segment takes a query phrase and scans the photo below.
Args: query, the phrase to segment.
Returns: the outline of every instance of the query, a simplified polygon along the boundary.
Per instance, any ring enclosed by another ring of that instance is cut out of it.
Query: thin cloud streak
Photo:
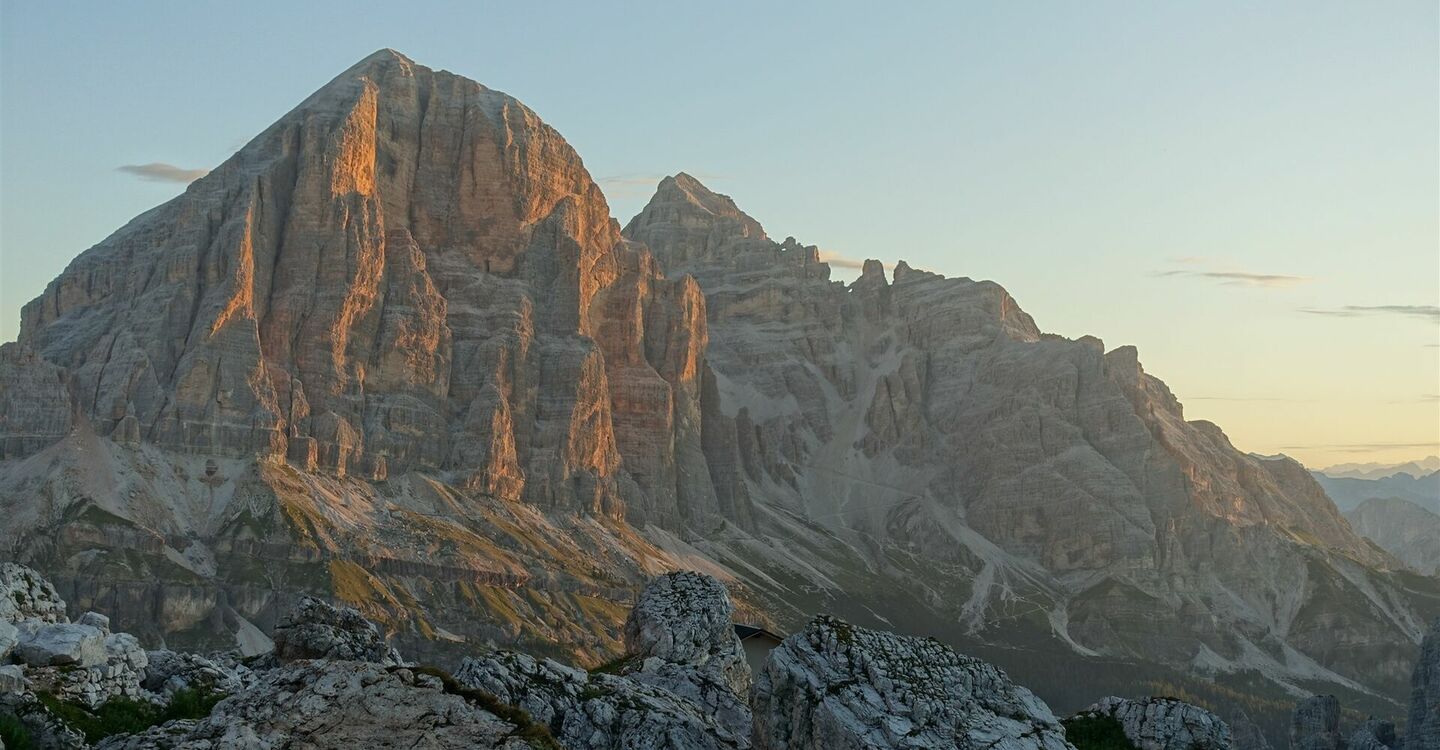
[[[1431,449],[1440,447],[1440,443],[1424,442],[1420,443],[1370,443],[1319,445],[1301,445],[1281,446],[1281,450],[1328,450],[1349,453],[1365,453],[1386,451],[1398,449]]]
[[[860,259],[825,250],[821,250],[819,254],[819,259],[823,262],[835,267],[849,269],[858,271],[863,270],[865,259]],[[882,262],[882,266],[887,272],[893,270],[893,263]]]
[[[1436,322],[1440,322],[1440,306],[1426,305],[1380,305],[1372,306],[1348,305],[1337,308],[1300,308],[1300,312],[1315,315],[1338,317],[1355,317],[1379,315],[1394,315],[1419,318]]]
[[[1267,288],[1282,288],[1312,281],[1310,277],[1280,274],[1265,274],[1234,271],[1200,271],[1184,269],[1159,272],[1157,275],[1161,277],[1174,277],[1181,276],[1213,280],[1225,285]],[[1192,259],[1182,259],[1181,262],[1192,262]]]
[[[149,181],[188,184],[208,174],[209,169],[187,169],[161,162],[154,162],[140,165],[121,165],[117,170],[140,178]]]

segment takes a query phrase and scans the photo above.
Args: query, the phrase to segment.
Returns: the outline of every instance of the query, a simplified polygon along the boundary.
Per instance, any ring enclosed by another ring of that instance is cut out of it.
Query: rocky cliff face
[[[1440,517],[1421,506],[1400,498],[1370,498],[1344,515],[1357,533],[1373,542],[1416,571],[1428,575],[1440,574]]]
[[[1283,684],[1315,680],[1395,695],[1408,674],[1421,621],[1440,608],[1440,583],[1390,570],[1397,561],[1356,536],[1297,463],[1241,455],[1214,425],[1186,421],[1175,397],[1141,367],[1135,349],[1046,335],[1001,286],[872,262],[853,285],[834,281],[815,247],[773,241],[731,201],[684,174],[668,180],[622,234],[576,153],[516,99],[385,50],[365,59],[314,94],[202,180],[82,254],[24,312],[19,340],[0,349],[0,549],[44,569],[72,604],[105,611],[151,646],[225,645],[253,655],[273,646],[268,636],[303,596],[353,605],[412,655],[445,658],[477,644],[505,644],[599,663],[651,631],[621,629],[634,591],[657,571],[697,567],[727,580],[745,619],[801,624],[807,612],[833,609],[861,622],[1015,645],[1057,645],[1069,654],[1145,661],[1212,674],[1252,670]],[[697,701],[741,689],[733,669],[690,685]],[[661,663],[644,680],[674,693],[676,670]],[[665,653],[716,623],[691,623]],[[731,652],[706,657],[734,667]]]
[[[1387,573],[1397,562],[1356,535],[1303,467],[1288,459],[1264,459],[1237,452],[1215,424],[1186,421],[1180,404],[1161,381],[1144,372],[1133,346],[1109,350],[1092,336],[1073,341],[1044,333],[1002,288],[991,282],[946,278],[897,263],[889,277],[879,261],[868,261],[853,284],[834,282],[817,249],[789,238],[777,244],[730,200],[682,173],[661,183],[649,205],[626,226],[625,236],[647,245],[671,275],[692,275],[706,292],[712,366],[722,413],[735,420],[749,493],[766,505],[760,535],[794,536],[796,520],[831,535],[864,563],[976,633],[1040,625],[1082,653],[1124,655],[1225,672],[1252,668],[1274,675],[1386,684],[1393,694],[1403,680],[1431,593],[1415,598],[1414,581]],[[1337,620],[1331,607],[1341,600],[1355,603]],[[1341,653],[1336,639],[1354,644],[1357,659]]]

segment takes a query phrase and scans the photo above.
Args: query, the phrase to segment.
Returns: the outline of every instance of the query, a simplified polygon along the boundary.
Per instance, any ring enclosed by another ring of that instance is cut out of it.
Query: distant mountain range
[[[1440,472],[1433,472],[1422,474],[1396,473],[1373,479],[1331,476],[1322,472],[1312,472],[1313,476],[1342,512],[1352,511],[1366,500],[1374,498],[1398,498],[1408,501],[1435,513],[1440,513]]]
[[[1440,456],[1430,456],[1419,460],[1393,464],[1373,463],[1350,463],[1338,464],[1316,470],[1330,478],[1382,479],[1400,473],[1406,473],[1416,477],[1440,471]]]
[[[880,628],[933,635],[996,660],[1063,705],[1089,702],[1142,680],[1198,675],[1224,694],[1343,692],[1377,713],[1401,710],[1424,623],[1440,613],[1440,585],[1353,531],[1312,474],[1294,460],[1243,455],[1214,423],[1189,420],[1165,383],[1145,371],[1136,348],[1047,334],[999,284],[867,261],[854,283],[834,281],[816,246],[772,238],[733,201],[683,173],[662,180],[647,206],[622,229],[578,156],[562,136],[516,99],[385,49],[342,73],[173,200],[143,214],[75,259],[23,312],[19,338],[0,351],[0,550],[43,571],[78,608],[109,611],[122,629],[174,646],[258,649],[281,613],[310,593],[358,607],[419,658],[437,659],[497,642],[596,664],[621,654],[620,625],[637,588],[660,570],[698,568],[729,583],[744,619],[784,631],[823,611]]]

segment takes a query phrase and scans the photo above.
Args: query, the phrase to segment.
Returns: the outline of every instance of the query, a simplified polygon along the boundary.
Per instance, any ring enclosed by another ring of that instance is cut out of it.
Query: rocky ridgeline
[[[1105,698],[1062,723],[1042,700],[986,662],[957,653],[935,640],[861,629],[830,616],[818,616],[774,649],[759,674],[752,675],[732,625],[734,605],[721,582],[693,571],[668,573],[652,580],[635,602],[624,628],[627,656],[592,672],[507,650],[466,658],[454,675],[405,662],[377,628],[355,610],[304,597],[274,628],[274,651],[247,659],[142,649],[130,634],[110,632],[107,617],[91,612],[69,621],[64,603],[46,580],[23,565],[0,565],[1,633],[0,729],[20,727],[32,748],[67,750],[266,750],[279,747],[346,748],[547,748],[586,750],[712,750],[988,748],[992,750],[1085,750],[1088,739],[1066,737],[1074,721],[1100,721],[1125,736],[1102,746],[1142,750],[1249,750],[1266,746],[1232,736],[1231,728],[1211,712],[1172,698]],[[1434,715],[1429,693],[1440,665],[1436,623],[1427,639],[1416,685],[1411,742],[1401,745],[1392,722],[1371,719],[1344,735],[1336,698],[1320,695],[1301,702],[1294,711],[1290,747],[1303,750],[1433,750]],[[215,697],[201,715],[176,718],[136,731],[88,737],[67,712],[88,709],[99,715],[115,702],[163,706],[186,690]]]

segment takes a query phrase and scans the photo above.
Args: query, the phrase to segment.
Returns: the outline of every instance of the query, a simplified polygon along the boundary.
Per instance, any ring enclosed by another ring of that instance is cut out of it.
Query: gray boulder
[[[387,644],[376,627],[353,608],[338,608],[312,597],[303,597],[286,619],[277,625],[273,634],[276,657],[283,661],[322,658],[372,662],[385,666],[397,666],[403,663],[398,651]]]
[[[754,747],[769,750],[849,750],[899,748],[953,748],[982,747],[997,750],[1062,750],[1069,748],[1062,725],[1042,700],[1010,681],[1002,671],[981,660],[959,654],[935,640],[871,631],[822,615],[772,651],[763,671],[756,678],[751,704],[754,711]]]
[[[692,571],[679,571],[665,574],[653,579],[642,592],[626,621],[624,632],[627,651],[641,660],[655,658],[664,662],[691,666],[719,674],[736,695],[747,695],[751,685],[751,674],[742,646],[734,631],[732,622],[734,607],[725,586],[713,577]]]
[[[201,655],[164,650],[147,651],[147,665],[141,686],[153,693],[168,696],[179,690],[190,689],[229,694],[240,690],[243,685],[241,672],[231,665]]]
[[[93,666],[106,663],[105,635],[99,630],[91,626],[72,623],[51,623],[40,621],[25,621],[19,627],[19,638],[12,655],[19,661],[36,667],[57,666]]]
[[[1337,697],[1330,695],[1318,695],[1299,702],[1293,712],[1290,733],[1290,747],[1295,750],[1344,750],[1345,743],[1339,731],[1340,710]]]
[[[1227,750],[1233,746],[1232,733],[1228,724],[1209,711],[1175,699],[1152,697],[1132,700],[1112,696],[1105,698],[1081,712],[1081,715],[1095,715],[1113,718],[1121,725],[1127,738],[1140,750]]]
[[[14,664],[0,665],[0,693],[15,693],[22,692],[28,689],[28,684],[22,667]]]
[[[1419,656],[1412,674],[1411,687],[1411,703],[1408,718],[1405,743],[1406,750],[1440,750],[1440,618],[1436,618],[1430,626],[1422,642]]]
[[[111,632],[110,627],[110,620],[108,616],[91,611],[83,614],[74,621],[79,624],[89,625],[98,629],[107,635]]]

